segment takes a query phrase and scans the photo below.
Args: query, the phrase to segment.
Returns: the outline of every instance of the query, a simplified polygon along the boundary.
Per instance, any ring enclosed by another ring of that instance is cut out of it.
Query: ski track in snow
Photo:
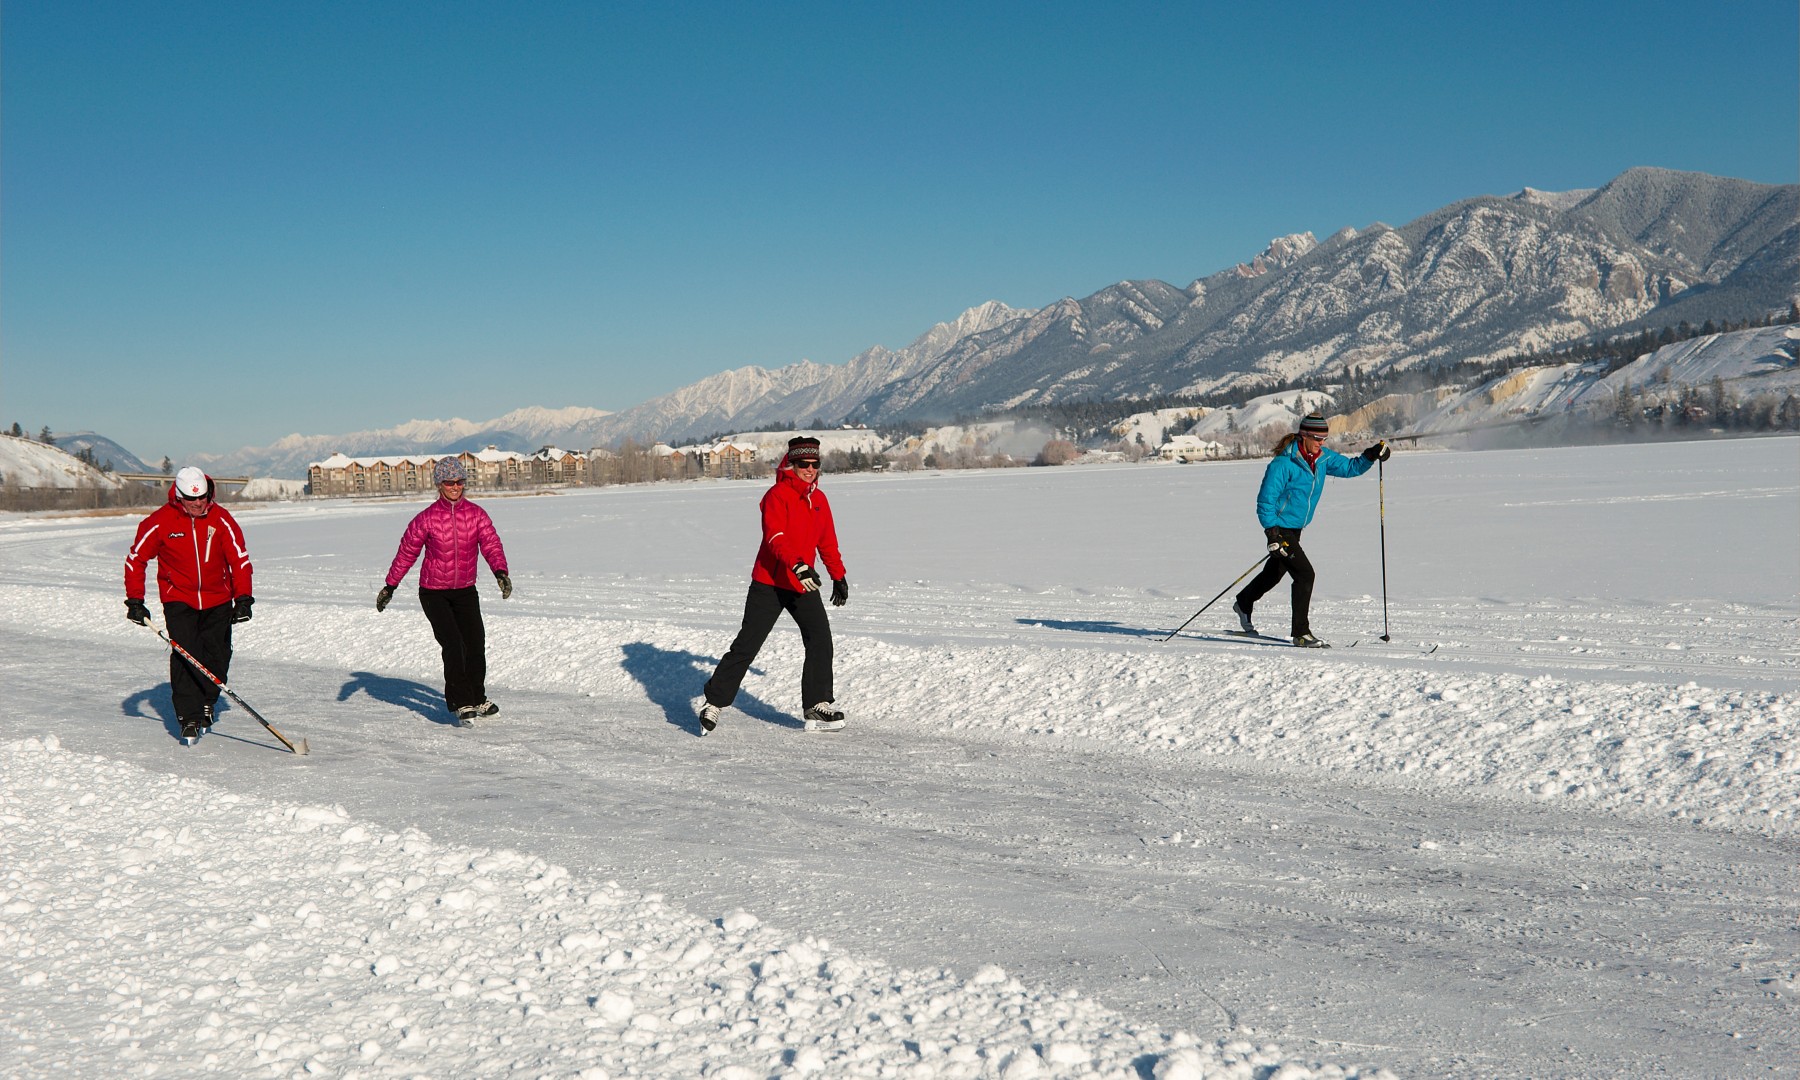
[[[1772,573],[1731,537],[1776,535],[1800,505],[1791,439],[1740,443],[1397,457],[1386,478],[1394,642],[1367,580],[1374,547],[1343,520],[1373,511],[1373,481],[1333,481],[1306,546],[1322,569],[1313,625],[1345,648],[1309,653],[1227,637],[1218,607],[1166,645],[1159,640],[1240,570],[1244,509],[1260,467],[1150,467],[828,480],[851,568],[852,605],[833,614],[847,733],[798,736],[799,639],[779,628],[717,736],[693,740],[697,689],[735,628],[762,485],[706,484],[487,501],[506,540],[520,592],[505,605],[487,590],[491,683],[504,713],[467,733],[443,726],[430,633],[407,586],[380,617],[371,596],[413,503],[275,506],[242,514],[257,567],[257,618],[238,630],[232,685],[315,756],[291,761],[231,708],[197,749],[172,750],[161,643],[120,618],[118,567],[134,518],[0,521],[0,602],[18,711],[6,746],[0,985],[10,1055],[28,1070],[414,1075],[421,1072],[706,1075],[1355,1075],[1363,1059],[1426,1075],[1757,1073],[1795,1054],[1800,760],[1791,734],[1799,669],[1793,559]],[[1174,518],[1210,501],[1228,505],[1216,542],[1119,541],[1121,520]],[[1285,630],[1285,587],[1257,608],[1264,629]],[[1670,508],[1687,487],[1707,513]]]

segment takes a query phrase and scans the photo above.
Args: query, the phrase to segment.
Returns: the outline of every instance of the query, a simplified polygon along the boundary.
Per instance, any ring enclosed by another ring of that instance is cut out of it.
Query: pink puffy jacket
[[[475,584],[477,551],[495,573],[508,573],[503,546],[488,513],[466,498],[453,502],[440,497],[413,518],[406,529],[385,580],[388,586],[398,586],[423,551],[424,560],[420,573],[420,588],[436,590],[466,588]]]

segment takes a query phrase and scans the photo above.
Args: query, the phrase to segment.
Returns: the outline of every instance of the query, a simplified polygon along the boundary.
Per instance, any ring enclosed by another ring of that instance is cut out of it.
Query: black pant
[[[742,625],[732,645],[703,689],[706,701],[723,708],[733,703],[744,677],[782,611],[787,611],[800,628],[805,649],[802,683],[802,705],[805,709],[819,703],[834,700],[832,667],[833,648],[828,619],[820,593],[793,591],[753,581],[747,595]]]
[[[439,590],[420,588],[420,603],[442,650],[445,683],[444,692],[446,703],[452,711],[465,706],[475,706],[487,701],[485,687],[485,630],[476,586],[459,589]]]
[[[200,610],[181,602],[163,603],[164,618],[170,638],[184,648],[222,682],[228,682],[228,668],[232,653],[233,604],[227,602]],[[215,703],[221,691],[216,685],[194,670],[187,660],[170,650],[170,680],[175,711],[180,722],[199,722],[204,707]]]
[[[1288,543],[1286,556],[1272,555],[1259,573],[1235,598],[1245,612],[1251,612],[1255,602],[1276,585],[1284,574],[1292,574],[1291,604],[1292,608],[1291,634],[1296,637],[1310,633],[1309,618],[1310,599],[1315,579],[1314,569],[1299,543],[1301,531],[1283,529],[1278,532]]]

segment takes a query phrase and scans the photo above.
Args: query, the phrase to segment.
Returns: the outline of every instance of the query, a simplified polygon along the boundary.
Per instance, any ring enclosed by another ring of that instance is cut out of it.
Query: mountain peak
[[[1255,278],[1274,270],[1290,266],[1318,246],[1318,242],[1311,231],[1273,238],[1268,247],[1248,264],[1239,263],[1234,269],[1239,277]]]

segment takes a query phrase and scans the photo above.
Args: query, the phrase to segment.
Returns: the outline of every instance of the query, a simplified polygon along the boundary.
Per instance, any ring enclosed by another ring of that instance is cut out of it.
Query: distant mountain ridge
[[[840,366],[805,361],[772,370],[753,366],[726,371],[615,414],[590,409],[520,410],[489,422],[425,421],[343,436],[290,436],[272,445],[200,458],[210,467],[292,477],[335,450],[357,455],[436,451],[490,443],[526,450],[550,442],[576,449],[628,439],[677,441],[798,421],[882,423],[946,418],[1027,404],[1241,391],[1269,384],[1535,352],[1600,334],[1677,324],[1749,319],[1784,308],[1800,294],[1800,185],[1774,185],[1654,168],[1633,168],[1597,189],[1563,192],[1535,190],[1462,200],[1405,224],[1344,228],[1321,242],[1308,232],[1278,238],[1252,259],[1180,287],[1160,280],[1122,281],[1078,300],[1069,296],[1041,309],[1016,309],[992,300],[932,328],[900,351],[875,345]]]
[[[265,447],[248,447],[225,454],[192,454],[180,464],[194,464],[217,474],[241,471],[256,476],[304,478],[308,465],[340,451],[351,456],[378,456],[445,453],[494,445],[524,452],[558,440],[565,432],[608,415],[604,410],[578,406],[554,409],[534,406],[517,409],[491,421],[474,422],[458,418],[447,420],[414,420],[389,428],[335,435],[289,435]]]
[[[966,339],[928,369],[886,388],[853,416],[872,421],[969,413],[1024,404],[1244,389],[1271,382],[1525,353],[1619,329],[1753,317],[1786,307],[1800,290],[1800,188],[1640,167],[1587,194],[1524,191],[1509,197],[1480,196],[1441,209],[1396,229],[1379,222],[1365,230],[1344,229],[1316,246],[1306,234],[1278,239],[1257,259],[1179,288],[1161,281],[1121,282],[1081,300],[1066,298],[1027,318]]]

